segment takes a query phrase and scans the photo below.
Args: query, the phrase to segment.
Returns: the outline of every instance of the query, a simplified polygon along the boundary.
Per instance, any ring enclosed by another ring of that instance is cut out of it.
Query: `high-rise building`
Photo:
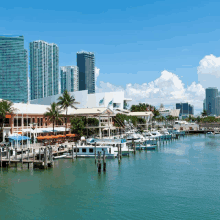
[[[79,90],[79,74],[78,67],[76,66],[62,66],[64,67],[60,67],[60,73],[61,89],[61,93],[63,93],[66,89],[69,92],[74,92]]]
[[[88,52],[77,52],[77,65],[79,69],[79,90],[88,90],[88,94],[95,93],[95,60],[94,53]]]
[[[180,109],[180,117],[188,117],[190,115],[194,115],[194,109],[193,105],[192,105],[188,103],[176,103],[176,109]]]
[[[215,99],[215,115],[219,116],[220,114],[220,96],[216,96]]]
[[[208,87],[210,88],[206,88],[206,110],[208,115],[215,115],[216,113],[215,99],[218,95],[218,89],[215,87]]]
[[[28,68],[27,64],[28,60],[27,54],[27,50],[24,49],[24,36],[0,36],[0,98],[2,99],[9,100],[16,103],[21,102],[28,102]]]
[[[53,43],[48,43],[44,41],[38,40],[40,41],[34,41],[30,43],[30,82],[31,100],[50,96],[58,94],[60,92],[59,89],[59,50],[57,45]]]

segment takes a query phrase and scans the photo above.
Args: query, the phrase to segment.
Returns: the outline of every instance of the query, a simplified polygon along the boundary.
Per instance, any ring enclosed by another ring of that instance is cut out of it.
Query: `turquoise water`
[[[96,219],[220,219],[220,135],[211,137],[202,135],[185,137],[167,144],[159,146],[156,151],[145,151],[137,152],[136,156],[123,157],[121,164],[119,165],[117,159],[107,160],[107,172],[99,174],[98,173],[93,159],[79,159],[73,162],[69,159],[56,161],[54,168],[47,170],[9,169],[3,169],[0,174],[0,219]]]

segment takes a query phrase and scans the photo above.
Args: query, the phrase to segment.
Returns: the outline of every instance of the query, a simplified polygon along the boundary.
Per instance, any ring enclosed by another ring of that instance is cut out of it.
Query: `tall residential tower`
[[[63,93],[66,89],[69,92],[74,92],[79,90],[79,74],[78,67],[76,66],[62,66],[64,67],[60,67],[60,73],[61,89],[61,93]]]
[[[30,87],[31,95],[30,99],[32,100],[46,97],[58,94],[60,92],[59,89],[59,50],[57,45],[53,43],[48,43],[44,41],[38,40],[40,41],[34,41],[30,43]]]
[[[27,50],[24,49],[24,36],[0,36],[0,98],[3,99],[18,103],[19,102],[28,102],[28,65]]]
[[[206,88],[206,110],[208,115],[215,115],[216,113],[216,101],[215,99],[218,95],[218,89],[215,87],[208,87],[210,88]]]
[[[95,93],[95,60],[94,53],[88,52],[77,52],[77,65],[79,69],[79,90],[88,90],[88,94]]]

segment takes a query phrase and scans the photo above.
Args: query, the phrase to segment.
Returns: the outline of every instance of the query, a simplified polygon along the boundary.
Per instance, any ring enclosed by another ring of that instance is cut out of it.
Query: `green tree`
[[[208,115],[206,110],[202,110],[204,111],[201,113],[203,117]]]
[[[65,126],[65,133],[66,135],[67,121],[67,115],[68,107],[71,107],[76,109],[76,107],[74,107],[75,98],[69,94],[67,90],[65,90],[63,94],[63,95],[58,98],[58,103],[57,103],[60,107],[60,109],[64,109],[66,111]]]
[[[54,102],[53,102],[50,107],[50,109],[48,106],[47,111],[44,115],[46,117],[47,117],[50,122],[53,123],[53,133],[54,135],[54,130],[55,122],[62,121],[61,119],[60,110],[58,107],[58,105]]]
[[[1,135],[3,132],[3,125],[5,121],[6,115],[8,113],[12,113],[16,110],[12,107],[13,105],[14,104],[10,101],[6,100],[2,100],[1,102],[0,100],[0,110],[1,126]],[[2,135],[1,136],[2,138]]]
[[[83,123],[85,123],[82,117],[74,117],[73,119],[72,117],[71,124],[71,132],[75,133],[73,134],[79,134],[77,135],[82,136],[84,132],[85,128],[85,124]]]

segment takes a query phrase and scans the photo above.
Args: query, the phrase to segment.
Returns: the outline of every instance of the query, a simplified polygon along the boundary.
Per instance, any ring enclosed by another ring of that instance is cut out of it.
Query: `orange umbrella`
[[[67,137],[64,135],[56,135],[59,137]]]
[[[44,139],[52,139],[52,137],[50,136],[44,136]]]
[[[73,134],[68,134],[65,136],[71,137],[75,137],[77,135]]]
[[[58,138],[60,137],[53,135],[51,136],[53,139]]]
[[[41,140],[45,139],[44,136],[38,136],[37,139]]]

